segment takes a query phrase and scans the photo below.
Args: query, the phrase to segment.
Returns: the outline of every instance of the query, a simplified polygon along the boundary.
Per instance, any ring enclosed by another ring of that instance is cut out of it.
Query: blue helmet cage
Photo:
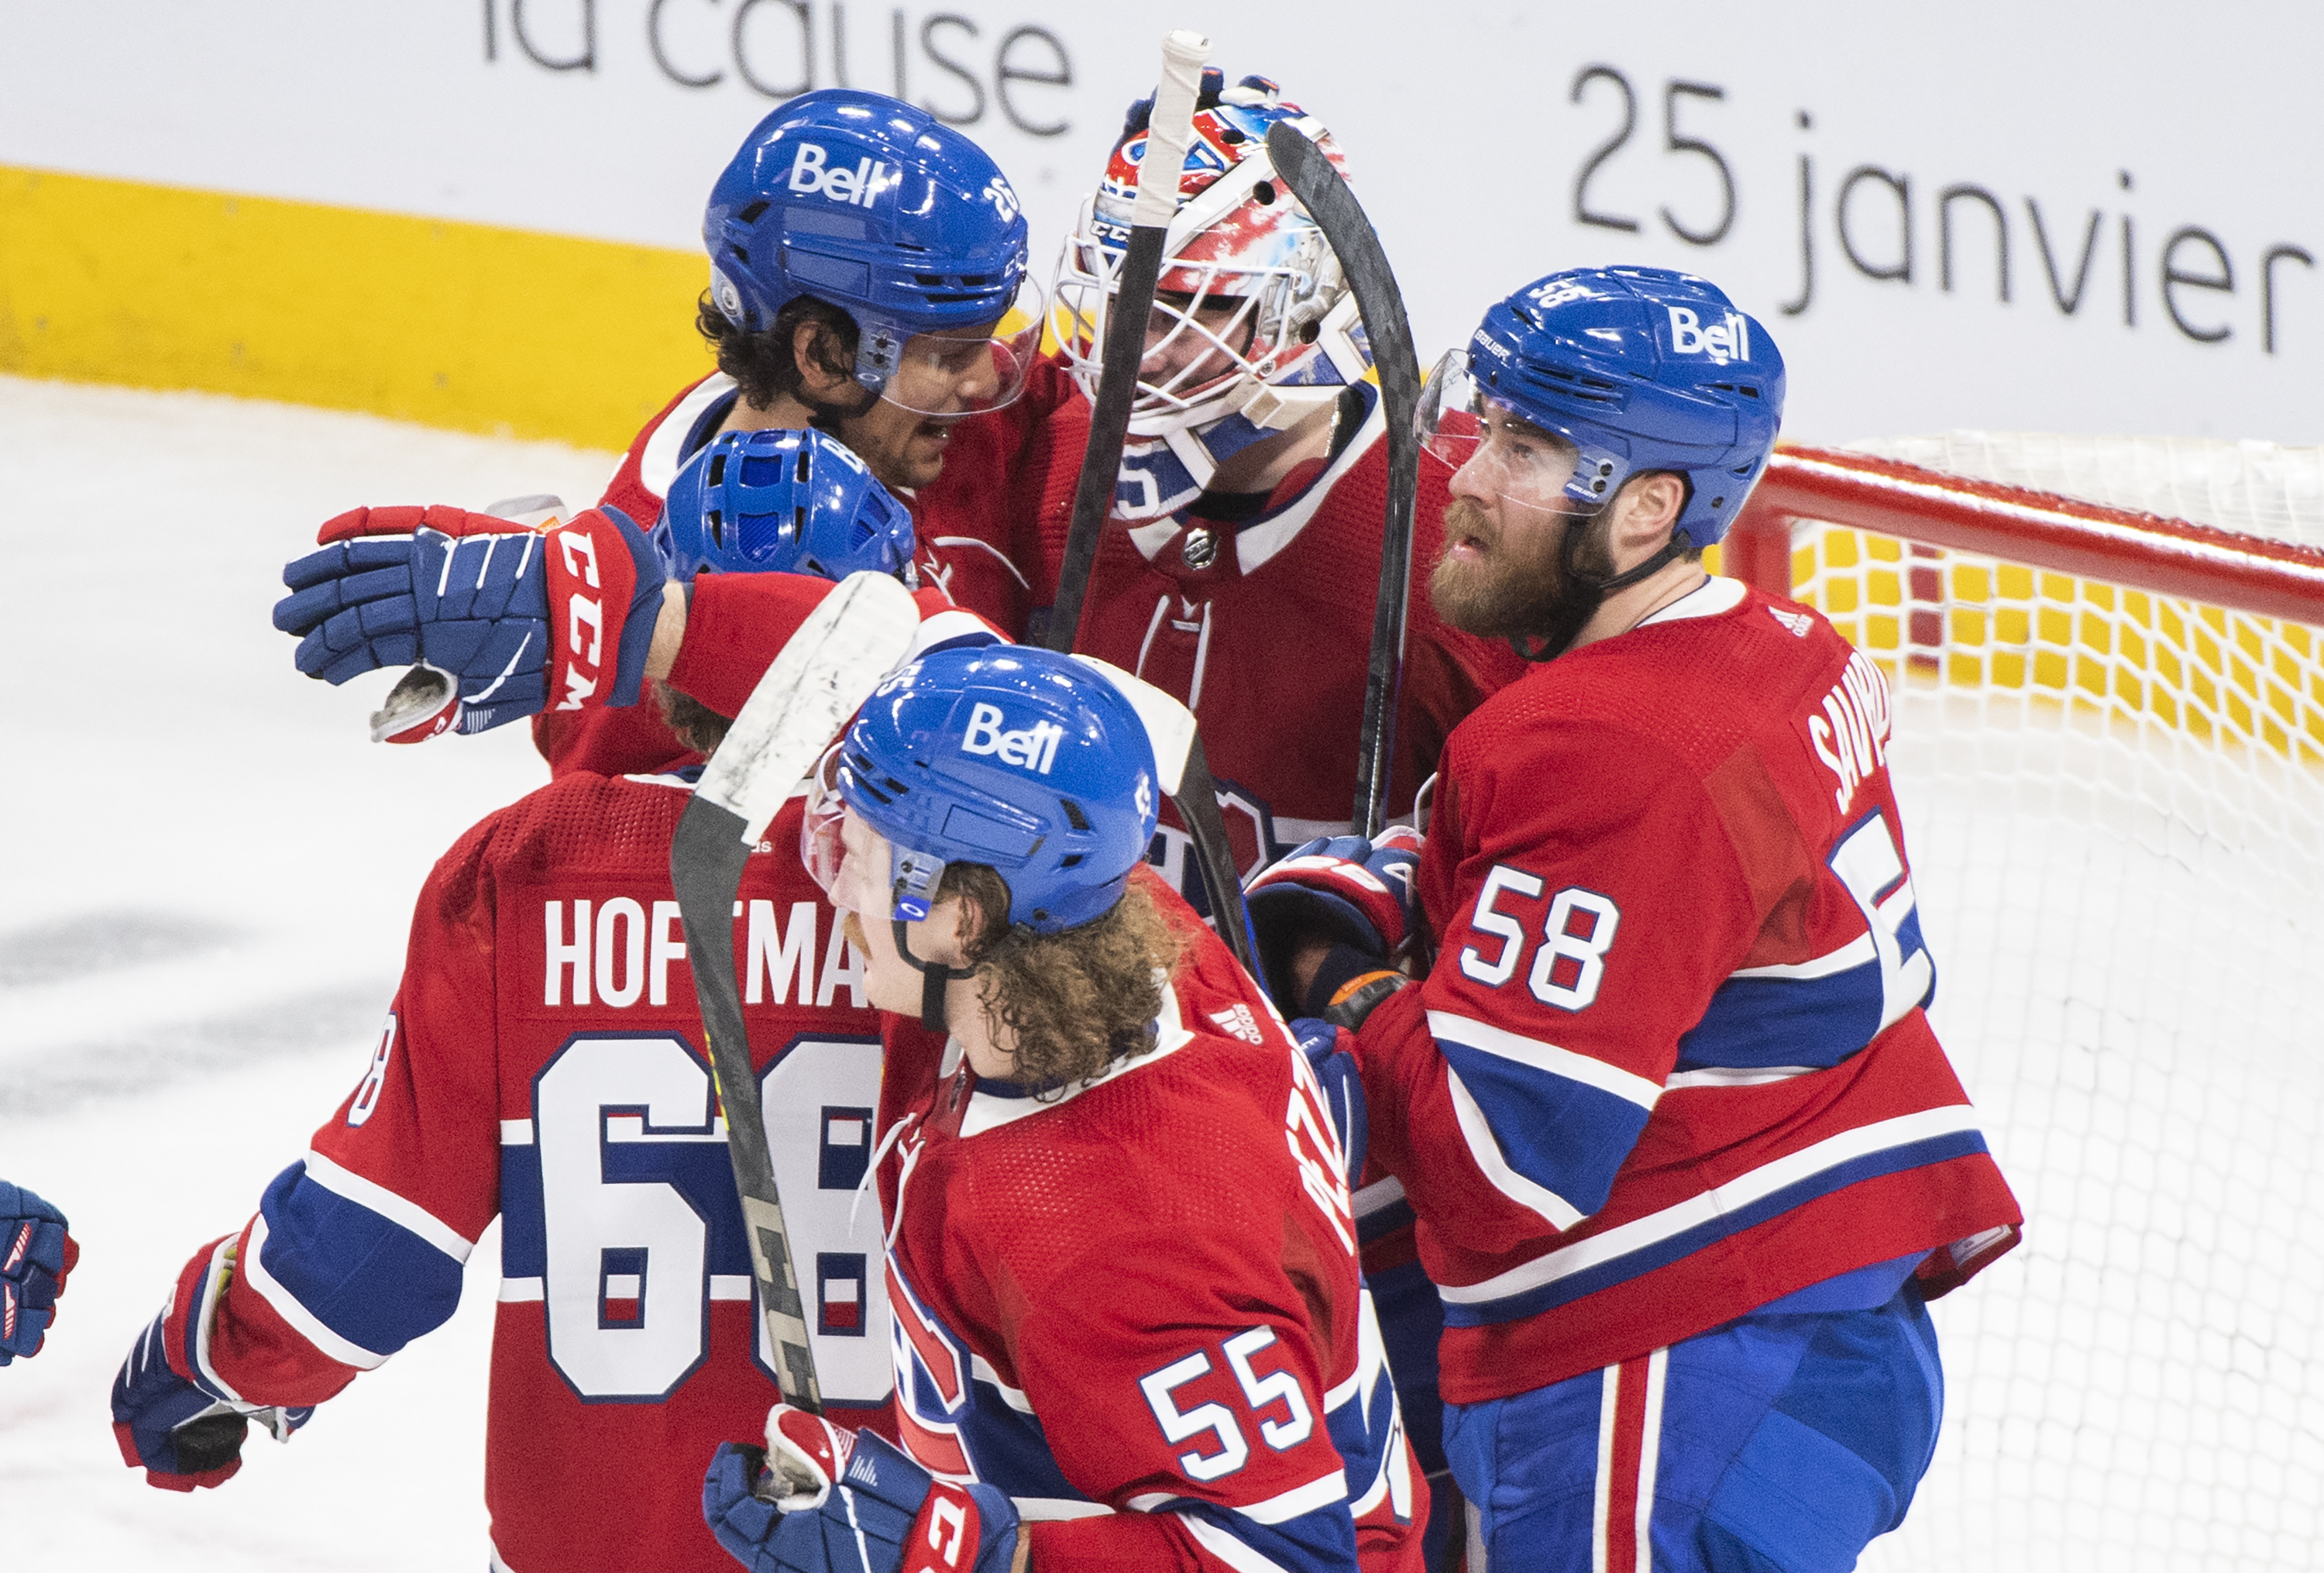
[[[1470,342],[1468,362],[1479,391],[1509,406],[1525,420],[1574,444],[1579,460],[1565,494],[1590,510],[1602,508],[1633,474],[1676,471],[1689,483],[1689,496],[1675,526],[1698,548],[1721,540],[1764,467],[1779,429],[1785,384],[1783,358],[1761,323],[1738,310],[1718,287],[1695,275],[1653,267],[1561,271],[1532,283],[1489,309]]]
[[[876,392],[895,371],[903,345],[913,334],[978,328],[1004,317],[1025,274],[1028,232],[1019,200],[996,163],[974,143],[920,109],[882,94],[830,88],[793,97],[764,118],[720,175],[707,205],[702,235],[710,258],[712,298],[724,317],[746,330],[764,330],[786,302],[806,294],[846,310],[859,327],[856,381]]]
[[[894,848],[894,917],[926,916],[945,866],[955,861],[988,865],[1001,874],[1010,891],[1009,922],[1050,934],[1102,917],[1120,897],[1130,870],[1142,859],[1156,827],[1158,787],[1152,745],[1130,700],[1086,663],[1038,647],[997,644],[932,652],[890,678],[867,702],[842,742],[836,783],[846,806]]]
[[[683,580],[704,569],[731,572],[777,571],[809,574],[835,580],[864,569],[892,575],[916,588],[914,527],[908,512],[842,442],[816,429],[779,429],[723,434],[683,465],[669,488],[658,539],[671,575]]]

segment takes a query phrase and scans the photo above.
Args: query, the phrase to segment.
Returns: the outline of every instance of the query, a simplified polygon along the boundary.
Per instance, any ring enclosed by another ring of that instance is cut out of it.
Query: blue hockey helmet
[[[909,513],[842,442],[814,429],[778,429],[724,433],[682,466],[669,486],[657,538],[671,576],[684,579],[701,570],[796,572],[834,579],[864,569],[896,576],[916,588],[914,529]]]
[[[963,134],[902,100],[867,91],[831,88],[799,95],[768,115],[744,142],[715,185],[703,221],[714,303],[727,319],[746,330],[764,330],[788,301],[806,294],[845,310],[860,329],[855,380],[907,407],[934,414],[963,413],[1007,403],[1020,390],[1038,347],[1044,315],[1038,288],[1026,280],[1028,227],[1018,196],[991,158]],[[929,394],[906,351],[916,337],[952,342],[923,346],[927,356],[956,361],[967,346],[989,345],[998,389],[962,403],[941,389],[958,380],[958,366]]]
[[[1050,934],[1103,916],[1120,898],[1156,827],[1158,787],[1153,747],[1131,702],[1095,668],[1073,657],[1030,646],[992,644],[935,651],[900,670],[872,694],[835,751],[832,773],[839,799],[893,847],[893,919],[926,918],[945,865],[957,861],[991,865],[1010,890],[1010,922]]]
[[[1465,348],[1449,352],[1431,374],[1418,416],[1425,447],[1454,468],[1490,455],[1503,495],[1535,507],[1583,514],[1601,511],[1631,476],[1654,471],[1678,472],[1691,488],[1676,525],[1696,547],[1721,539],[1766,463],[1779,428],[1784,387],[1783,358],[1766,330],[1706,279],[1661,268],[1564,270],[1531,283],[1489,309]],[[1555,445],[1525,440],[1525,426],[1560,440]],[[1489,439],[1518,422],[1518,440],[1497,443]]]

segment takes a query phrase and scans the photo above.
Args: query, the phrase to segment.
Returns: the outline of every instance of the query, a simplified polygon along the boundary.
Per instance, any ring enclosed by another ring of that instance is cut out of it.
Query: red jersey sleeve
[[[456,1307],[466,1258],[499,1207],[495,1017],[493,976],[493,881],[485,860],[498,815],[470,832],[431,872],[415,912],[403,979],[363,1077],[335,1115],[316,1132],[309,1152],[272,1183],[235,1246],[234,1275],[217,1294],[204,1374],[251,1403],[318,1402],[447,1319]]]
[[[1569,1228],[1601,1208],[1677,1059],[1678,1041],[1750,946],[1760,919],[1716,807],[1692,773],[1651,742],[1605,723],[1567,719],[1552,727],[1484,728],[1449,749],[1421,877],[1423,901],[1440,943],[1429,978],[1377,1010],[1360,1038],[1376,1152],[1402,1179],[1416,1209],[1472,1251],[1491,1253]]]

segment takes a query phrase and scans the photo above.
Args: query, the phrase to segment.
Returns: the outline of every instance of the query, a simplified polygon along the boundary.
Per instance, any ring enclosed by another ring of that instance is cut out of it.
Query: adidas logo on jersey
[[[1705,328],[1693,310],[1685,307],[1671,306],[1666,308],[1670,316],[1674,353],[1683,355],[1707,354],[1716,365],[1726,365],[1729,361],[1747,362],[1750,359],[1748,321],[1740,312],[1728,311],[1722,319]]]
[[[1796,637],[1805,638],[1812,626],[1812,618],[1805,613],[1787,611],[1770,606],[1767,609],[1772,617]]]
[[[1042,721],[1028,728],[1003,731],[1004,713],[995,705],[981,702],[974,705],[960,751],[965,754],[995,756],[1000,762],[1046,775],[1051,770],[1065,728],[1054,721]]]
[[[1254,1044],[1263,1044],[1264,1038],[1253,1014],[1247,1004],[1238,1003],[1229,1008],[1211,1014],[1210,1020],[1226,1032],[1237,1038]]]
[[[802,143],[788,177],[788,190],[801,196],[819,193],[834,200],[850,205],[869,207],[889,166],[868,157],[861,158],[853,169],[827,165],[827,152],[818,144]]]

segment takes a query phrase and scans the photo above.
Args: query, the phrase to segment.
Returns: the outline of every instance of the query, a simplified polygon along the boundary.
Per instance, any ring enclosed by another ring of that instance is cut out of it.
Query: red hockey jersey
[[[272,1183],[238,1244],[236,1272],[212,1313],[204,1374],[248,1402],[295,1404],[322,1401],[452,1314],[471,1247],[496,1215],[502,1222],[502,1284],[493,1337],[485,1483],[496,1567],[511,1573],[731,1573],[733,1564],[700,1518],[701,1476],[718,1442],[758,1437],[778,1391],[760,1335],[750,1263],[668,868],[671,834],[690,793],[687,780],[568,775],[482,821],[438,864],[418,902],[402,981],[366,1074],[307,1153]],[[797,857],[800,803],[792,801],[748,865],[735,909],[735,939],[770,1142],[793,1234],[822,1386],[839,1420],[884,1429],[892,1374],[877,1208],[857,1195],[870,1159],[880,1077],[879,1018],[862,995],[860,963]]]
[[[889,1014],[879,1183],[890,1229],[888,1258],[902,1443],[933,1473],[1001,1486],[1032,1522],[1031,1558],[1045,1573],[1128,1567],[1287,1570],[1416,1568],[1421,1541],[1412,1508],[1419,1481],[1400,1433],[1375,1324],[1358,1285],[1353,1220],[1339,1141],[1307,1064],[1222,946],[1146,873],[1137,876],[1181,918],[1190,948],[1157,1022],[1157,1047],[1085,1082],[1042,1097],[971,1074],[958,1051],[906,1017]]]
[[[1357,750],[1380,560],[1388,475],[1385,419],[1375,389],[1362,384],[1363,418],[1327,459],[1294,470],[1255,518],[1230,524],[1180,514],[1142,525],[1110,524],[1101,539],[1076,648],[1131,671],[1177,698],[1194,712],[1245,877],[1309,837],[1346,833],[1356,782]],[[1407,810],[1453,727],[1484,699],[1524,670],[1508,647],[1451,629],[1435,614],[1426,593],[1428,570],[1441,550],[1446,471],[1425,460],[1415,514],[1414,572],[1389,797],[1392,814]],[[1045,437],[1047,468],[1036,527],[1043,605],[1053,599],[1090,408],[1078,399],[1058,409]],[[1167,809],[1154,859],[1201,910],[1208,910],[1174,812]]]
[[[1860,1267],[1920,1255],[1923,1288],[1941,1293],[2013,1245],[2021,1217],[1922,1008],[1935,986],[1884,759],[1890,712],[1882,675],[1813,612],[1717,578],[1635,628],[1536,668],[1461,725],[1447,747],[1420,875],[1421,900],[1441,948],[1431,976],[1376,1010],[1360,1038],[1375,1158],[1398,1176],[1419,1218],[1419,1251],[1446,1304],[1441,1383],[1447,1402],[1468,1402],[1523,1392],[1674,1343],[1795,1291]]]

